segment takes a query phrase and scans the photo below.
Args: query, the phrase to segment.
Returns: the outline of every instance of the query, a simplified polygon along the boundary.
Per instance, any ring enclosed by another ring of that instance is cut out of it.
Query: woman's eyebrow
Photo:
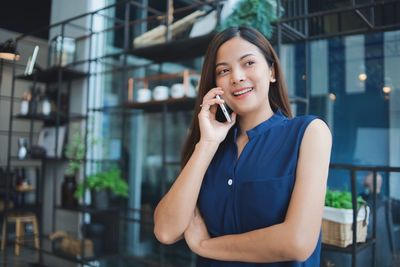
[[[249,56],[254,56],[254,54],[252,53],[248,53],[240,57],[239,61],[240,61]],[[216,68],[221,65],[228,65],[228,63],[224,62],[220,62],[216,64],[215,67]]]
[[[215,65],[215,69],[216,68],[221,65],[228,65],[228,63],[222,62],[218,63]]]
[[[241,57],[240,56],[240,60],[242,60],[247,57],[249,56],[253,56],[255,55],[251,53],[247,53],[249,54],[246,54]]]

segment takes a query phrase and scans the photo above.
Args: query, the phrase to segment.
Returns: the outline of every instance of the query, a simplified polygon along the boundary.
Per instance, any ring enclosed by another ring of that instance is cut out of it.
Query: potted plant
[[[122,177],[119,168],[114,167],[106,171],[101,171],[87,177],[86,180],[86,188],[91,190],[92,202],[93,206],[100,209],[109,207],[109,203],[110,195],[113,194],[120,197],[128,197],[128,193],[129,189],[128,184]],[[74,194],[76,198],[82,198],[84,195],[84,186],[83,181],[77,185],[77,189]]]
[[[73,208],[77,206],[78,202],[74,195],[76,188],[76,178],[79,170],[82,164],[85,154],[85,148],[83,138],[78,130],[73,132],[73,134],[65,149],[65,155],[68,160],[68,165],[65,171],[64,178],[62,185],[62,194],[61,203],[62,207],[69,208]]]
[[[272,23],[276,21],[283,13],[283,9],[282,6],[278,15],[277,8],[277,0],[238,0],[233,3],[232,13],[227,14],[226,18],[223,18],[219,27],[218,26],[218,30],[222,30],[228,27],[237,26],[247,26],[252,27],[256,29],[262,33],[265,37],[270,38],[272,35],[273,28],[272,27]]]
[[[325,198],[325,205],[323,213],[322,228],[322,242],[326,244],[333,245],[341,247],[345,247],[353,243],[352,233],[353,229],[353,212],[352,197],[351,193],[347,191],[331,190],[328,189]],[[357,242],[365,242],[367,234],[367,229],[369,213],[369,208],[361,196],[358,196],[356,201],[357,205],[356,211],[357,211]]]

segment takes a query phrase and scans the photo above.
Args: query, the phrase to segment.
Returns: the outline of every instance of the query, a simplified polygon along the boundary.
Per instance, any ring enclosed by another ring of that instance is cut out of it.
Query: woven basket
[[[353,243],[353,237],[352,224],[346,224],[330,221],[323,219],[322,222],[322,243],[333,245],[341,247],[346,247]],[[367,235],[367,224],[360,220],[357,224],[357,242],[365,242]]]
[[[349,223],[348,220],[345,222],[338,222],[330,220],[323,218],[322,223],[322,243],[342,247],[346,247],[353,243],[353,236],[352,223]],[[368,223],[368,217],[369,209],[364,216],[364,220],[357,220],[357,242],[366,242]]]

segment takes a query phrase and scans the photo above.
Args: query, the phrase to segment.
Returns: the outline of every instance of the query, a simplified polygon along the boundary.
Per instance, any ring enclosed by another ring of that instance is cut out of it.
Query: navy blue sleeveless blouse
[[[306,128],[312,120],[318,117],[309,115],[296,117],[289,120],[279,109],[272,117],[247,132],[249,139],[239,158],[236,143],[236,139],[238,132],[238,128],[233,128],[228,134],[225,141],[219,147],[205,175],[199,196],[198,205],[211,237],[216,237],[231,234],[238,234],[278,224],[283,222],[288,208],[295,181],[295,175],[301,142]],[[311,267],[319,266],[321,244],[320,240],[311,256],[304,262],[286,262],[262,264],[217,261],[198,257],[197,267],[247,266],[290,267]]]

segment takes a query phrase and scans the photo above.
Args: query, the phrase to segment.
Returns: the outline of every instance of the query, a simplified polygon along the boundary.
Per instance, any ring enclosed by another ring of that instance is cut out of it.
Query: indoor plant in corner
[[[273,30],[272,23],[278,20],[282,15],[284,11],[281,5],[278,15],[277,8],[277,0],[229,0],[224,6],[222,12],[221,23],[217,30],[221,31],[226,28],[230,27],[245,26],[252,27],[256,29],[262,33],[265,37],[270,38],[272,35]]]
[[[111,194],[121,197],[128,197],[128,193],[129,189],[128,184],[121,176],[121,172],[118,168],[114,167],[110,169],[105,171],[101,171],[87,177],[86,180],[86,188],[90,190],[91,194],[92,204],[94,208],[101,209],[108,208]],[[75,192],[75,198],[82,198],[84,195],[84,186],[83,181],[78,184],[77,190]]]
[[[77,176],[83,161],[85,154],[85,148],[82,136],[79,131],[74,131],[74,133],[66,146],[65,153],[68,160],[68,165],[65,171],[64,178],[62,185],[61,206],[65,208],[74,208],[78,206],[77,198],[74,197],[74,193],[76,189],[76,184]]]

